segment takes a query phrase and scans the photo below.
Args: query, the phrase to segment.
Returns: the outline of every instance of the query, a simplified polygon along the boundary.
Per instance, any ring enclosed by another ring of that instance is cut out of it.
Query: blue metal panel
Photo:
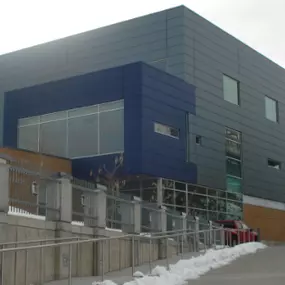
[[[79,76],[22,89],[8,92],[5,97],[4,138],[4,146],[17,147],[17,122],[19,118],[33,116],[112,101],[124,98],[124,119],[125,123],[124,142],[124,167],[119,174],[136,175],[144,174],[194,182],[196,181],[196,166],[186,162],[186,133],[185,124],[187,112],[195,114],[195,91],[194,87],[175,77],[142,63],[136,63],[120,67]],[[110,155],[73,160],[73,175],[87,180],[91,169],[96,173],[99,166],[106,164],[107,168],[112,169],[114,156]],[[181,139],[177,140],[154,133],[153,122],[156,121],[179,128]]]
[[[195,90],[194,86],[188,84],[180,79],[155,69],[148,66],[144,66],[142,80],[143,84],[142,89],[142,145],[142,169],[145,174],[151,174],[157,176],[196,183],[197,172],[196,167],[193,163],[186,162],[186,113],[195,114]],[[179,139],[168,137],[154,132],[154,121],[177,128],[180,133]]]

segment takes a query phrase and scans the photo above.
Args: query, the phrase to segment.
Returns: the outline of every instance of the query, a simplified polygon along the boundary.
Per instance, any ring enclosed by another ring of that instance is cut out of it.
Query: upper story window
[[[281,162],[271,159],[268,159],[268,167],[273,168],[279,170],[281,169]]]
[[[265,114],[267,119],[274,122],[278,122],[278,102],[275,100],[266,96],[265,97]]]
[[[239,82],[236,80],[226,75],[223,75],[223,88],[224,100],[236,105],[240,105],[239,90]]]
[[[159,123],[155,122],[154,125],[154,131],[157,133],[168,136],[174,138],[179,139],[179,129],[169,126]]]

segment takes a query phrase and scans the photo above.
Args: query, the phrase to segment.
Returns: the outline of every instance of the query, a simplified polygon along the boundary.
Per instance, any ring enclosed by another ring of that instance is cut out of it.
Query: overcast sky
[[[174,0],[147,0],[141,1],[119,0],[0,0],[0,54],[6,53],[34,45],[110,24],[183,4],[257,50],[285,68],[285,19],[284,15],[285,7],[285,0],[188,0],[184,1]]]

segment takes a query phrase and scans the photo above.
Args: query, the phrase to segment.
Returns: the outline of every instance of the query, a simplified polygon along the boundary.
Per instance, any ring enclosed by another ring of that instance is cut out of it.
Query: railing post
[[[209,247],[212,247],[213,243],[213,222],[211,221],[209,221]]]
[[[9,170],[10,166],[5,159],[1,158],[0,159],[0,182],[1,180],[0,195],[1,199],[0,200],[0,213],[8,213],[9,209]]]

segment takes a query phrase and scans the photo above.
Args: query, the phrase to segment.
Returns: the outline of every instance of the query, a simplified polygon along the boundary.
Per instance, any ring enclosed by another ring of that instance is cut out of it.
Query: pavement
[[[285,284],[285,246],[274,246],[259,251],[256,253],[243,256],[232,263],[223,267],[211,271],[197,279],[188,281],[188,285],[229,285],[227,284],[236,285],[244,284],[257,285],[281,285]],[[105,280],[111,280],[117,284],[120,285],[132,280],[132,268],[128,268],[118,272],[107,273],[104,277]],[[95,281],[101,281],[102,277],[72,278],[72,285],[90,285]],[[146,274],[150,271],[149,263],[135,268],[135,271],[139,271]],[[67,285],[68,283],[66,279],[61,281],[55,281],[47,284],[50,285]],[[166,259],[152,263],[152,267],[153,269],[156,265],[167,266]],[[169,259],[169,264],[175,264],[180,258],[179,256]],[[193,253],[183,256],[187,259],[193,256]],[[197,252],[195,256],[199,255]]]
[[[188,285],[236,285],[240,284],[261,285],[281,285],[285,284],[285,246],[275,246],[273,247],[268,247],[267,249],[259,251],[255,254],[246,255],[240,258],[228,265],[215,270],[213,270],[198,279],[188,281]]]

